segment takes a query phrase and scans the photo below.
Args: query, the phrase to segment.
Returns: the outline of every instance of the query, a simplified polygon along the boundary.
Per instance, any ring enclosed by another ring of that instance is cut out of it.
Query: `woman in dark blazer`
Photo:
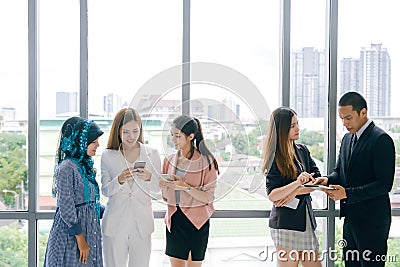
[[[319,245],[317,237],[315,233],[316,223],[311,204],[310,189],[302,187],[302,184],[314,181],[314,177],[319,177],[320,173],[306,146],[294,143],[299,137],[299,127],[296,114],[292,109],[285,107],[280,107],[271,113],[270,123],[266,141],[264,157],[263,170],[266,176],[266,188],[269,200],[274,203],[269,220],[269,225],[272,238],[276,247],[278,263],[278,266],[298,266],[299,261],[304,266],[321,266],[318,254]]]

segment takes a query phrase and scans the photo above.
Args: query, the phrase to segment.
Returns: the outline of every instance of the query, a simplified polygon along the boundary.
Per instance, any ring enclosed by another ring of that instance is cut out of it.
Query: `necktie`
[[[352,153],[357,142],[357,138],[358,139],[356,134],[353,134],[353,135],[351,143],[351,153]]]

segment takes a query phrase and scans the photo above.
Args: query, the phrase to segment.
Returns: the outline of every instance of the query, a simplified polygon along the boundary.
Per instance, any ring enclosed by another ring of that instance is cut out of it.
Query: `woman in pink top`
[[[209,234],[209,220],[215,209],[213,205],[217,176],[219,172],[218,164],[214,157],[205,144],[201,127],[199,120],[186,115],[181,115],[174,120],[171,127],[171,138],[178,153],[169,156],[164,159],[162,173],[170,175],[171,181],[164,179],[160,180],[163,196],[168,205],[167,212],[165,218],[166,228],[166,255],[170,256],[171,267],[177,267],[185,266],[192,267],[197,267],[201,265],[204,258],[207,246]]]

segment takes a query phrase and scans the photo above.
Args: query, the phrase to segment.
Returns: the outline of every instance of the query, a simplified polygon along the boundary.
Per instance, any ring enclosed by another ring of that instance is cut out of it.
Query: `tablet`
[[[308,188],[314,190],[319,190],[323,189],[330,190],[336,190],[335,188],[323,185],[315,185],[309,184],[305,184],[301,186],[304,186],[302,187]]]

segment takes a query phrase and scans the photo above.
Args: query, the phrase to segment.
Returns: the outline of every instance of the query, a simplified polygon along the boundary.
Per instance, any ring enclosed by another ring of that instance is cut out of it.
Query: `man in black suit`
[[[338,110],[339,115],[348,131],[342,140],[337,164],[333,172],[326,177],[316,178],[315,184],[329,185],[337,190],[324,190],[332,200],[340,200],[340,217],[345,217],[343,228],[343,235],[346,245],[343,249],[343,255],[346,267],[361,266],[384,266],[385,262],[381,260],[387,253],[387,242],[391,221],[391,209],[389,195],[393,184],[395,165],[395,150],[393,141],[390,136],[368,119],[367,114],[367,103],[361,95],[355,92],[348,92],[341,97]]]

